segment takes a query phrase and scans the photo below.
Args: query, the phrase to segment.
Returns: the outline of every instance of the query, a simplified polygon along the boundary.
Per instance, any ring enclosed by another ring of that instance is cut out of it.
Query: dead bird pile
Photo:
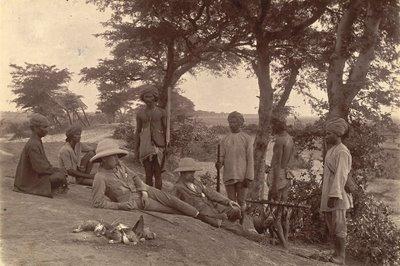
[[[93,231],[96,236],[100,237],[104,237],[108,239],[109,244],[118,243],[131,244],[135,245],[146,240],[151,240],[156,238],[156,234],[153,232],[151,232],[149,228],[144,226],[144,219],[141,215],[139,219],[133,227],[131,227],[116,221],[112,222],[111,224],[106,222],[95,220],[88,220],[83,222],[73,229],[73,233],[77,233],[85,231]]]

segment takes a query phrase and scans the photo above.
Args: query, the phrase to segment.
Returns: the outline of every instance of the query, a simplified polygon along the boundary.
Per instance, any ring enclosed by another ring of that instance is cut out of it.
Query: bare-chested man
[[[268,197],[270,200],[283,201],[287,201],[288,197],[288,193],[291,183],[290,179],[288,179],[288,165],[294,153],[294,143],[292,138],[286,130],[286,125],[284,121],[273,117],[272,122],[272,132],[275,136],[275,143],[273,149],[273,154],[271,162],[271,170],[268,178],[269,192]],[[289,229],[289,218],[284,207],[278,207],[275,217],[275,227],[277,231],[278,237],[282,245],[287,248],[288,235]]]

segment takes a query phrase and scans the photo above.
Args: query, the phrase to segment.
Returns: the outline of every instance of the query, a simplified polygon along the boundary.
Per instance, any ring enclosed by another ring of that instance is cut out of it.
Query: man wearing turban
[[[57,190],[60,192],[66,192],[67,188],[67,182],[65,173],[60,169],[53,167],[48,160],[43,147],[41,139],[48,134],[49,122],[43,115],[37,114],[33,114],[30,119],[30,127],[32,131],[32,135],[24,147],[22,151],[16,171],[14,185],[14,191],[49,197],[53,197],[53,193]]]
[[[94,176],[91,172],[93,165],[90,160],[95,154],[94,149],[88,145],[80,142],[81,138],[82,128],[80,125],[72,125],[67,129],[66,134],[66,142],[61,148],[58,155],[59,163],[60,168],[64,170],[69,175],[75,178],[77,184],[88,185],[92,185]],[[82,153],[86,153],[83,157]]]
[[[145,103],[145,107],[139,110],[136,115],[135,151],[135,159],[141,162],[145,169],[146,180],[146,184],[150,186],[154,185],[158,189],[162,189],[162,181],[161,177],[164,157],[164,151],[166,144],[166,138],[167,116],[165,110],[156,106],[159,96],[157,88],[151,85],[144,85],[144,89],[140,96],[141,100]]]
[[[249,135],[240,130],[244,123],[244,116],[238,112],[234,111],[228,115],[228,121],[231,133],[224,137],[221,142],[221,148],[220,157],[216,165],[217,169],[223,167],[223,179],[228,198],[238,203],[241,207],[242,211],[244,211],[246,207],[246,197],[247,189],[250,183],[254,178],[253,146],[253,141]]]
[[[349,150],[341,141],[348,132],[348,123],[342,118],[332,118],[325,123],[325,138],[326,142],[330,147],[326,154],[325,158],[323,180],[322,192],[320,210],[324,215],[325,219],[330,235],[334,242],[335,252],[330,261],[339,264],[343,264],[345,260],[345,249],[347,232],[346,219],[346,210],[352,207],[352,196],[345,191],[345,186],[352,164],[352,157]]]

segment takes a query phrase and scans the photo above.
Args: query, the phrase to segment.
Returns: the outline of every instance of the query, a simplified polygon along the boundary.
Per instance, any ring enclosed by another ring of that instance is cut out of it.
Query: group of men
[[[130,210],[137,209],[187,215],[201,220],[215,227],[221,227],[242,235],[253,236],[257,233],[242,228],[240,223],[246,211],[246,198],[247,190],[254,178],[253,143],[252,138],[241,130],[244,123],[243,115],[237,112],[229,113],[228,121],[231,132],[222,139],[220,157],[216,165],[217,169],[223,168],[223,178],[227,197],[203,185],[195,179],[195,172],[201,170],[193,158],[182,158],[176,171],[180,174],[173,193],[163,192],[161,175],[164,167],[166,142],[165,138],[166,122],[166,115],[164,110],[156,106],[158,91],[152,87],[147,87],[141,95],[146,107],[137,113],[137,126],[135,148],[135,158],[141,162],[145,169],[145,182],[119,159],[129,153],[122,149],[111,139],[105,139],[99,142],[96,149],[80,142],[82,130],[81,126],[71,126],[66,133],[66,142],[59,151],[59,168],[53,167],[47,159],[41,139],[48,133],[49,123],[46,117],[34,113],[30,119],[32,135],[22,151],[15,177],[14,190],[21,192],[51,197],[56,193],[65,193],[68,188],[67,176],[73,176],[78,184],[92,185],[92,207],[99,208]],[[339,264],[344,263],[346,231],[346,210],[352,206],[351,198],[344,188],[351,166],[351,154],[341,140],[348,131],[348,125],[343,118],[333,118],[326,123],[326,143],[330,145],[325,160],[320,212],[324,212],[328,228],[334,238],[335,252],[331,261]],[[272,131],[275,136],[271,168],[268,178],[269,200],[287,201],[291,181],[288,175],[289,164],[294,152],[293,138],[287,132],[285,123],[278,119],[272,119]],[[288,228],[284,208],[279,208],[275,224],[282,246],[287,246]],[[92,174],[93,163],[100,163],[97,172]]]

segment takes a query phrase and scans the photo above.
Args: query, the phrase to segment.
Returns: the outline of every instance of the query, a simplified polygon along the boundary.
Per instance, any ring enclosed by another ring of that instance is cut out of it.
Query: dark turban
[[[153,95],[156,101],[158,100],[159,94],[158,90],[155,86],[151,85],[142,85],[143,89],[140,95],[140,98],[143,102],[144,95],[149,94]]]
[[[81,126],[76,124],[71,126],[67,129],[66,134],[67,139],[68,139],[77,134],[80,134],[82,132],[82,128]]]
[[[234,118],[239,120],[241,123],[242,125],[244,122],[244,118],[242,114],[236,111],[232,112],[228,115],[228,122],[229,120]]]
[[[49,126],[49,122],[47,118],[41,114],[35,113],[33,114],[32,114],[29,123],[30,121],[30,126],[32,127]]]
[[[347,133],[347,132],[349,128],[348,123],[342,118],[331,118],[333,119],[328,120],[325,125],[325,130],[329,132],[331,132],[341,137],[342,136]]]

